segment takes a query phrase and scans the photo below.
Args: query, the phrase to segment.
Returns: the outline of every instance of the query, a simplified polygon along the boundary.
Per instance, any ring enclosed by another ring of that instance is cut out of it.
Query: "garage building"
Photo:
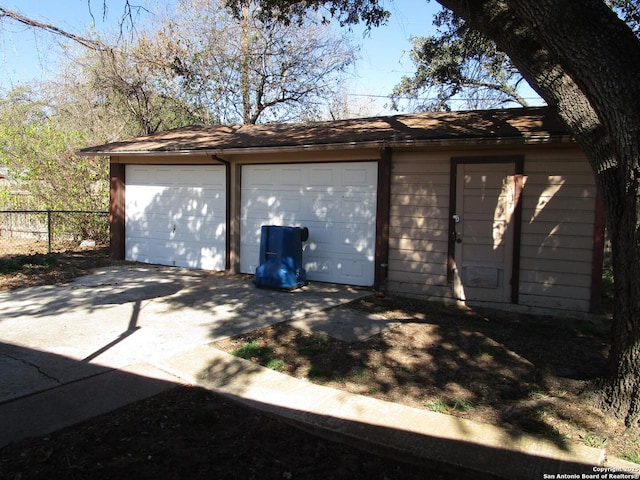
[[[412,296],[448,299],[522,309],[542,308],[587,312],[597,309],[600,293],[604,224],[593,175],[583,152],[548,107],[418,114],[299,124],[188,127],[84,149],[82,155],[109,155],[111,168],[111,253],[114,258],[201,269],[254,273],[258,264],[261,225],[307,226],[311,235],[304,246],[304,265],[309,280],[355,285]]]

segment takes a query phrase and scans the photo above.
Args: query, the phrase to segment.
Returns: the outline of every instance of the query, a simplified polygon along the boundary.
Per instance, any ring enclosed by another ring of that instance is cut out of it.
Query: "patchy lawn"
[[[580,320],[508,313],[492,310],[466,309],[429,302],[393,297],[379,298],[373,296],[344,307],[374,312],[398,323],[363,342],[347,343],[319,334],[296,329],[286,324],[272,326],[214,344],[218,348],[252,360],[290,375],[324,385],[389,401],[556,438],[580,442],[593,447],[606,448],[609,454],[640,463],[640,440],[637,430],[627,430],[622,423],[592,407],[589,394],[589,381],[597,376],[605,363],[608,346],[609,322],[605,320]]]

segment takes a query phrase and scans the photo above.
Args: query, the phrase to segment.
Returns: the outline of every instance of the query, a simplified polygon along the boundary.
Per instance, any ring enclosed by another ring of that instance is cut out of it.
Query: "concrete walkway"
[[[261,367],[212,348],[210,342],[282,320],[352,341],[377,333],[387,325],[383,318],[355,313],[345,319],[334,307],[369,293],[365,291],[336,285],[312,285],[289,293],[254,288],[248,279],[159,267],[116,267],[105,269],[65,286],[36,287],[0,293],[0,446],[22,438],[45,434],[156,394],[179,384],[199,385],[253,407],[275,415],[329,439],[347,442],[376,453],[421,462],[429,462],[499,478],[533,479],[560,474],[594,473],[595,466],[638,469],[638,465],[615,459],[605,459],[604,451],[577,444],[559,443],[543,438],[360,396],[308,383]]]
[[[425,463],[456,472],[464,471],[469,473],[471,478],[537,479],[550,478],[564,478],[558,475],[596,475],[598,468],[640,474],[640,465],[613,458],[606,458],[605,451],[570,442],[556,442],[545,437],[504,429],[451,416],[404,406],[313,384],[256,365],[207,346],[204,346],[170,359],[164,364],[164,368],[191,383],[196,384],[252,407],[280,417],[327,439],[344,442],[380,455],[393,457],[403,461]],[[574,478],[613,478],[601,476]]]

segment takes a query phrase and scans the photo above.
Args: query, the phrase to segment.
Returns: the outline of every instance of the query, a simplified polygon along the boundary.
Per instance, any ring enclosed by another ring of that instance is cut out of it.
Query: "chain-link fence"
[[[92,211],[55,211],[5,210],[0,212],[0,256],[22,254],[49,253],[109,245],[109,229],[108,212]]]

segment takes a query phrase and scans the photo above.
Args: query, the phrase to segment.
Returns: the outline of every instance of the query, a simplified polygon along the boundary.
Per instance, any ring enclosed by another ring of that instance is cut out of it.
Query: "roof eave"
[[[537,133],[535,134],[527,134],[517,137],[485,137],[463,138],[437,139],[410,140],[394,141],[388,142],[388,146],[396,148],[444,147],[479,146],[531,145],[554,144],[572,144],[576,143],[574,138],[568,134],[557,134]]]
[[[240,147],[228,148],[204,148],[180,150],[104,150],[80,151],[76,153],[81,156],[182,156],[196,155],[200,156],[215,155],[221,156],[226,155],[249,154],[274,153],[281,153],[307,151],[345,150],[358,149],[379,148],[385,145],[386,141],[371,141],[369,142],[360,142],[316,144],[281,146]]]
[[[532,134],[515,137],[484,137],[466,138],[382,140],[359,142],[295,145],[281,146],[242,147],[224,148],[208,148],[173,150],[104,150],[80,151],[76,153],[80,156],[194,156],[209,156],[214,155],[223,157],[227,155],[242,155],[272,153],[286,153],[306,151],[319,151],[365,149],[382,148],[386,147],[397,148],[455,147],[466,146],[488,146],[556,144],[568,144],[575,143],[574,137],[567,134],[548,134]]]

